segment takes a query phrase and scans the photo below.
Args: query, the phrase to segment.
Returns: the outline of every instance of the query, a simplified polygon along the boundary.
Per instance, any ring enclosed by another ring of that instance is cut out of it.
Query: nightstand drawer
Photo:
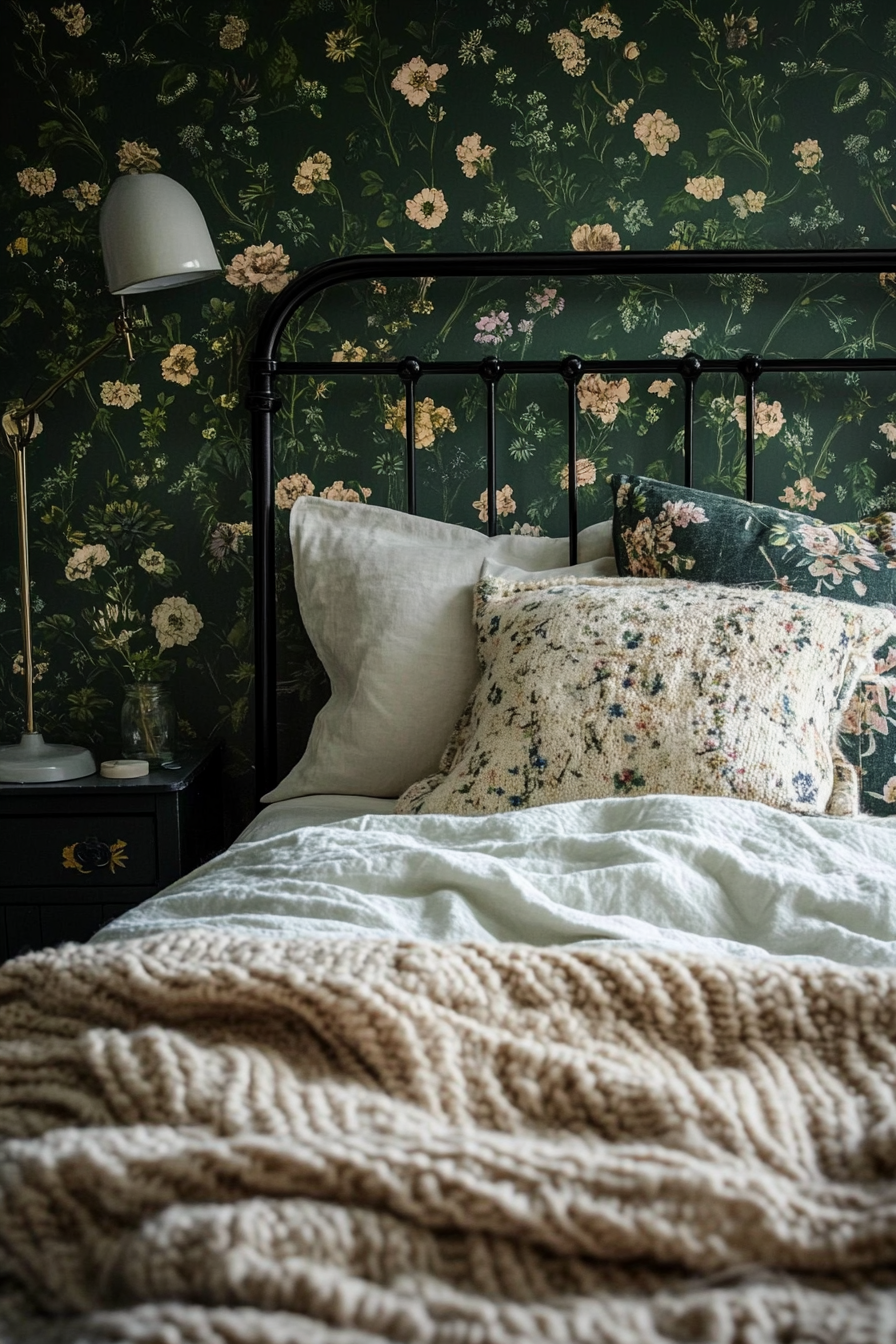
[[[154,885],[157,874],[156,820],[154,816],[137,814],[110,815],[99,814],[53,818],[29,816],[0,820],[0,891],[52,887],[74,894],[86,888],[105,888],[111,894],[121,887]]]

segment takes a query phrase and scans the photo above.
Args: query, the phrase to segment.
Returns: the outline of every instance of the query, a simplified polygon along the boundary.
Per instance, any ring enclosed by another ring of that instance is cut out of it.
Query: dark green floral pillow
[[[885,605],[896,611],[896,513],[884,513],[852,523],[829,524],[805,515],[638,476],[615,475],[611,482],[614,497],[613,540],[619,574],[642,577],[686,577],[690,580],[822,594],[868,605]],[[875,673],[888,673],[896,669],[896,641],[891,641],[875,654]]]

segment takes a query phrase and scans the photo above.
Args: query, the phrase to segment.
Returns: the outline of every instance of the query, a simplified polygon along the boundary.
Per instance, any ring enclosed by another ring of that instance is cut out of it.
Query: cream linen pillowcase
[[[561,567],[568,556],[568,539],[506,535],[490,538],[469,529],[378,507],[303,497],[293,505],[290,521],[296,588],[304,626],[331,682],[331,698],[316,717],[304,756],[263,802],[319,793],[396,797],[415,780],[437,769],[445,745],[479,677],[475,632],[470,615],[471,596],[485,557],[529,572]],[[579,535],[580,560],[613,560],[611,521],[585,528]]]
[[[643,794],[717,795],[757,801],[799,813],[853,810],[856,791],[838,787],[835,807],[829,807],[839,771],[846,784],[851,770],[835,750],[839,719],[860,674],[883,636],[896,632],[896,621],[886,610],[790,592],[751,590],[677,580],[623,578],[536,580],[483,579],[476,588],[475,611],[482,676],[446,750],[439,772],[407,789],[395,811],[473,815],[580,799]]]

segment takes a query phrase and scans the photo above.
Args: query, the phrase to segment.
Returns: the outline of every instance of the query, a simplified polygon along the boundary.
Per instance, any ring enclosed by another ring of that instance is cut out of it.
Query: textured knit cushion
[[[568,558],[568,539],[510,535],[490,538],[474,530],[384,508],[303,497],[293,506],[290,523],[298,601],[305,628],[330,680],[331,698],[316,717],[305,754],[278,786],[265,797],[266,802],[313,794],[345,794],[392,798],[413,781],[436,768],[449,735],[478,679],[476,643],[470,615],[471,595],[485,557],[532,572],[563,565]],[[613,569],[610,521],[585,528],[577,538],[582,562],[604,556]]]
[[[413,785],[399,801],[396,811],[475,814],[592,797],[666,793],[731,796],[810,814],[828,810],[836,780],[836,733],[841,713],[872,650],[886,634],[896,634],[896,621],[886,610],[777,591],[747,591],[716,585],[619,578],[520,582],[486,578],[477,586],[474,606],[483,674],[444,756],[440,773]]]
[[[784,589],[807,594],[824,594],[863,604],[887,604],[896,609],[896,514],[886,513],[852,523],[828,525],[815,517],[682,487],[644,477],[621,475],[612,477],[614,500],[613,537],[619,574],[649,577],[686,577],[694,581]],[[877,650],[875,672],[882,673],[896,668],[896,640]]]

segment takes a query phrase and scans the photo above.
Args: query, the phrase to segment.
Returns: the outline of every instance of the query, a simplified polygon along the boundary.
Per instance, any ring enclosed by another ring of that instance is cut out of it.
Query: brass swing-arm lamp
[[[25,693],[25,729],[18,744],[0,747],[0,782],[47,783],[78,778],[95,772],[94,756],[84,747],[46,743],[34,724],[34,666],[31,611],[26,454],[36,432],[38,410],[63,387],[122,338],[126,341],[129,359],[134,360],[124,296],[184,285],[220,274],[220,264],[199,206],[187,190],[162,174],[127,175],[117,180],[106,198],[100,214],[100,236],[109,290],[122,298],[122,308],[113,333],[27,405],[9,410],[2,418],[2,441],[14,462],[17,509],[19,571]]]

